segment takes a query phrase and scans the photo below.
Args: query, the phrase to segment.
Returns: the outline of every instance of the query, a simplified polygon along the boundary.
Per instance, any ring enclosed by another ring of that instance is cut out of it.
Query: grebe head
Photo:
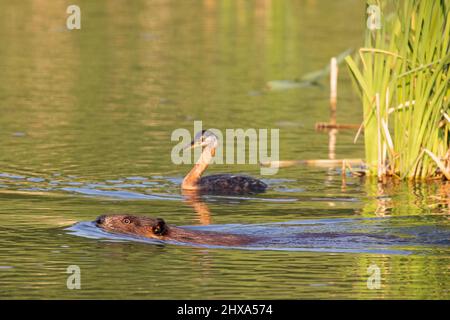
[[[192,141],[185,149],[195,148],[198,147],[202,147],[202,148],[207,146],[211,148],[216,149],[218,145],[218,139],[216,135],[211,131],[207,130],[201,130],[203,131],[197,133]]]

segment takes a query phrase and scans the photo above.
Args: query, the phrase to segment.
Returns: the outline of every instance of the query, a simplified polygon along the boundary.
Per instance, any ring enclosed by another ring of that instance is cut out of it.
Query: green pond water
[[[330,57],[362,43],[365,4],[358,0],[326,1],[81,1],[81,30],[66,30],[66,9],[71,1],[0,1],[0,299],[38,298],[191,299],[237,298],[342,299],[408,298],[449,299],[449,243],[448,188],[439,184],[377,186],[376,182],[348,176],[344,187],[339,168],[292,167],[280,169],[276,175],[261,177],[258,165],[212,165],[207,173],[238,172],[262,178],[270,187],[265,194],[242,197],[207,196],[194,200],[181,194],[179,184],[191,165],[173,165],[170,155],[175,143],[170,140],[172,131],[180,127],[193,131],[193,120],[202,120],[204,128],[280,128],[280,159],[328,159],[328,134],[315,132],[314,123],[329,120],[327,79],[317,86],[270,92],[264,90],[267,80],[292,79],[327,66]],[[163,243],[146,243],[99,234],[87,222],[106,212],[158,216],[175,225],[203,225],[199,229],[218,229],[274,237],[274,242],[257,248],[223,248]],[[338,123],[360,123],[362,109],[343,64],[339,76]],[[392,236],[411,240],[375,242],[359,236],[356,240],[284,241],[295,232],[354,232]],[[355,131],[344,131],[337,133],[336,158],[363,158],[363,143],[353,143]],[[81,269],[81,290],[68,290],[66,269],[73,264]],[[369,266],[377,265],[381,276],[379,289],[368,289]]]

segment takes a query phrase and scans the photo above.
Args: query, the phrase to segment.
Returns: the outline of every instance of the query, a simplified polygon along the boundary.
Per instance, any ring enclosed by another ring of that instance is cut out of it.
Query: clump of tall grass
[[[404,179],[420,179],[444,176],[450,181],[450,160],[449,143],[450,115],[449,108],[450,86],[450,21],[449,16],[450,0],[435,0],[431,1],[415,0],[388,0],[384,1],[367,1],[367,7],[372,8],[375,4],[381,11],[381,28],[366,29],[365,44],[355,59],[347,57],[346,62],[361,95],[364,117],[363,121],[366,157],[369,173],[380,178],[392,176]]]

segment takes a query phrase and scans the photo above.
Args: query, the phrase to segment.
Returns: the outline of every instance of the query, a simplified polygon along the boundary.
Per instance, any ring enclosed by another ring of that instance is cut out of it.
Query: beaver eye
[[[131,220],[127,218],[125,218],[121,221],[125,224],[130,224],[131,222]]]

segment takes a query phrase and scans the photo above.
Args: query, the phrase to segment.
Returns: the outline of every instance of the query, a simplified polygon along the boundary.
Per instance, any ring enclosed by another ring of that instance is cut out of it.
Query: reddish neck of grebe
[[[182,183],[182,189],[189,190],[195,190],[199,189],[198,183],[200,179],[202,174],[207,168],[212,158],[215,154],[215,148],[209,146],[205,146],[200,157],[194,166],[191,170],[185,177]]]

